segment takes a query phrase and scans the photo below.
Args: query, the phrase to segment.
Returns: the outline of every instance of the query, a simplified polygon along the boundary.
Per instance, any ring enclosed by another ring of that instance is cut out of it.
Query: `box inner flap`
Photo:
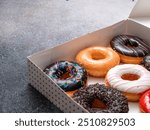
[[[128,18],[131,20],[135,22],[145,26],[149,28],[150,28],[150,17],[139,17],[132,19],[133,18]]]
[[[150,46],[150,35],[149,37],[150,32],[150,23],[149,26],[149,27],[148,27],[144,25],[140,25],[142,24],[134,20],[128,20],[127,25],[127,34],[132,35],[138,36],[139,37],[143,39],[143,40],[147,42],[147,44],[149,44]],[[149,25],[148,24],[148,23],[145,22],[145,24]]]
[[[135,19],[144,17],[145,18],[150,18],[150,0],[138,0],[135,6],[131,12],[129,16],[129,18]]]

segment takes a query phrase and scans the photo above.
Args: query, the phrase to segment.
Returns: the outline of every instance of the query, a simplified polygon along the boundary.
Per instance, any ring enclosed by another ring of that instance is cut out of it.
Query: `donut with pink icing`
[[[106,76],[105,81],[107,85],[116,89],[122,92],[127,97],[129,101],[138,101],[141,96],[146,90],[150,89],[150,72],[142,66],[141,65],[129,64],[124,64],[122,65],[118,65],[113,68],[109,70]]]

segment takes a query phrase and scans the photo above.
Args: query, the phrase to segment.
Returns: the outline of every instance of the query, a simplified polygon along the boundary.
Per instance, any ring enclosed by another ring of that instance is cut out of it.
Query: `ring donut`
[[[150,54],[146,56],[145,56],[143,60],[143,63],[146,69],[150,71]]]
[[[120,55],[121,62],[129,64],[140,64],[143,59],[143,57],[147,55],[150,51],[150,47],[145,41],[140,38],[136,36],[126,35],[117,35],[119,36],[115,36],[112,40],[110,44],[113,49]]]
[[[120,59],[118,54],[110,48],[106,47],[105,47],[93,46],[95,47],[90,47],[82,50],[77,54],[76,59],[77,63],[78,63],[84,67],[87,71],[89,75],[97,77],[104,77],[110,68],[114,67],[114,66],[119,64],[120,63]]]
[[[143,67],[139,65],[131,64],[125,64],[121,65],[118,65],[113,68],[107,73],[105,81],[107,82],[105,83],[111,87],[115,88],[124,93],[124,94],[128,99],[130,101],[138,101],[141,96],[146,90],[150,89],[150,72]]]
[[[112,88],[108,88],[103,85],[104,84],[100,84],[96,83],[98,84],[89,85],[89,86],[84,88],[80,88],[77,92],[74,93],[73,98],[73,99],[87,110],[90,112],[95,113],[95,112],[100,113],[127,113],[129,111],[127,98],[124,96],[123,96],[121,92],[117,90]],[[104,103],[106,106],[106,108],[105,109],[101,108],[94,108],[92,107],[92,103],[93,103],[95,99],[97,99]]]
[[[150,90],[148,90],[148,91],[144,93],[140,99],[140,108],[141,112],[148,113],[150,113]]]
[[[73,91],[78,89],[79,89],[79,88],[84,86],[86,85],[87,77],[87,73],[85,69],[78,64],[74,62],[64,61],[61,61],[54,63],[45,68],[44,71],[54,82],[71,96]]]

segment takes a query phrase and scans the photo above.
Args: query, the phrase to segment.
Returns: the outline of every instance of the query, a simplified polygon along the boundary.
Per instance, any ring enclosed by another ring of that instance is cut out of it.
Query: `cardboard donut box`
[[[81,105],[77,103],[70,97],[51,79],[43,72],[44,68],[50,64],[60,60],[65,60],[74,61],[75,59],[76,54],[81,50],[88,47],[93,46],[109,46],[111,39],[115,36],[119,34],[125,34],[134,35],[139,37],[150,43],[150,1],[148,0],[139,0],[133,9],[128,19],[124,20],[121,21],[115,24],[105,28],[96,31],[80,37],[73,40],[52,48],[45,50],[39,52],[27,57],[29,83],[37,90],[64,112],[79,113],[87,113],[88,111],[81,106]],[[138,102],[129,102],[129,112],[134,113],[132,112],[136,113],[140,112],[139,109]],[[103,79],[91,77],[88,77],[88,83],[86,84],[92,84],[97,82],[102,84],[104,79]]]

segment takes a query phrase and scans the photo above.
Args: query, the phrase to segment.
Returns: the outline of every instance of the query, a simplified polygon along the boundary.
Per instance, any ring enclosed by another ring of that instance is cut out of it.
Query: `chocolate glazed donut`
[[[117,90],[112,88],[106,87],[102,84],[100,84],[96,83],[98,84],[89,85],[89,86],[84,88],[80,88],[75,94],[74,92],[73,98],[76,102],[83,106],[84,108],[90,112],[95,113],[93,112],[102,113],[127,113],[129,111],[127,98],[121,94],[121,92]],[[92,102],[95,100],[93,99],[98,99],[103,102],[106,106],[106,109],[96,108],[92,108]]]
[[[44,71],[51,79],[65,91],[72,91],[80,88],[81,87],[85,86],[87,79],[87,73],[85,69],[78,64],[74,62],[64,61],[61,61],[54,63],[45,68]]]
[[[128,35],[117,35],[119,36],[115,36],[112,40],[110,44],[112,48],[121,54],[128,56],[135,57],[143,57],[147,55],[150,51],[150,47],[145,41],[140,38],[136,36]]]

